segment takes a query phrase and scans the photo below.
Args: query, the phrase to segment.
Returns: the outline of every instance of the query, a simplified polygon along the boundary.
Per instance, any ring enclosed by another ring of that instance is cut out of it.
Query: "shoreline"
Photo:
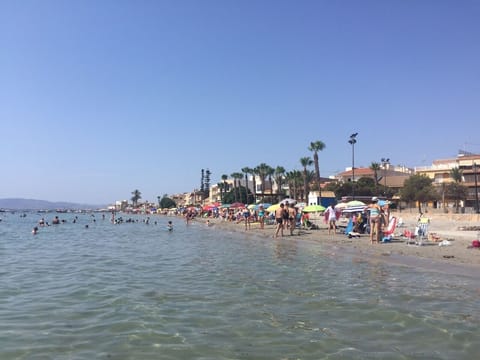
[[[326,251],[336,255],[341,254],[348,254],[361,257],[361,261],[378,261],[420,268],[431,271],[472,275],[471,270],[480,271],[480,248],[469,248],[480,232],[476,230],[479,226],[479,215],[453,214],[427,214],[430,220],[429,232],[436,235],[438,241],[427,240],[424,245],[407,245],[406,240],[399,235],[406,229],[410,230],[414,228],[418,214],[391,213],[392,216],[402,217],[405,226],[396,228],[392,242],[376,244],[370,244],[369,234],[361,234],[359,238],[350,238],[343,233],[344,229],[337,229],[336,235],[328,234],[328,226],[319,218],[314,221],[319,229],[309,230],[296,228],[293,236],[287,235],[274,239],[275,225],[266,225],[262,231],[258,222],[251,223],[251,229],[245,230],[244,221],[238,223],[226,221],[220,218],[214,219],[208,218],[213,228],[217,228],[223,231],[232,231],[238,233],[244,233],[271,239],[271,241],[284,241],[293,240],[314,246],[321,245]],[[451,245],[443,246],[438,246],[442,240],[448,240]],[[196,218],[195,222],[206,222],[207,218]],[[461,230],[466,229],[476,229],[474,230]]]

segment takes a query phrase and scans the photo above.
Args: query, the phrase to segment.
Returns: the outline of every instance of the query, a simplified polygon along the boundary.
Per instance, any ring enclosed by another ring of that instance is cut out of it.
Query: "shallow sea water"
[[[307,243],[300,238],[287,237],[277,240],[241,232],[229,232],[195,222],[188,225],[180,218],[152,216],[148,225],[143,222],[145,216],[134,217],[138,222],[114,225],[100,214],[57,214],[67,223],[41,228],[36,236],[31,234],[31,229],[42,215],[50,221],[55,214],[19,213],[2,213],[0,218],[0,360],[19,359],[474,359],[480,354],[480,283],[477,274],[452,275],[384,262],[374,262],[349,253],[335,254],[318,244]],[[168,232],[165,226],[169,219],[174,222],[174,232]],[[71,223],[76,215],[79,222]]]

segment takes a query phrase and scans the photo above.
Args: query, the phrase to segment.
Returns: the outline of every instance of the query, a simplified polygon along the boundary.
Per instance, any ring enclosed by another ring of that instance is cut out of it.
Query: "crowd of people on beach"
[[[215,219],[219,218],[225,221],[244,225],[245,230],[250,230],[252,223],[258,223],[261,230],[265,229],[266,224],[275,226],[273,237],[275,238],[286,235],[293,235],[295,229],[314,229],[319,227],[310,220],[310,213],[302,211],[302,207],[297,207],[295,202],[284,201],[274,210],[269,212],[262,205],[250,206],[246,205],[242,207],[217,209],[217,208],[206,211],[189,210],[184,213],[187,223],[196,216],[204,217],[208,219],[214,218]],[[352,234],[369,234],[371,244],[379,243],[381,241],[383,229],[388,225],[390,217],[389,202],[383,201],[380,205],[378,197],[372,197],[370,204],[366,205],[356,212],[343,214],[341,209],[336,207],[337,204],[333,202],[323,211],[324,221],[327,226],[329,235],[334,235],[339,233],[341,227],[339,221],[342,217],[346,220],[351,223],[351,227],[346,226],[345,234],[352,236]],[[212,226],[211,220],[207,220],[207,225]]]

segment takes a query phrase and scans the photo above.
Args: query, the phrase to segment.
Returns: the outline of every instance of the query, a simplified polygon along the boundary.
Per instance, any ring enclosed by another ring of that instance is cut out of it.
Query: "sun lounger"
[[[389,242],[392,240],[395,229],[396,229],[397,219],[396,217],[392,216],[390,219],[388,226],[383,232],[382,242]]]

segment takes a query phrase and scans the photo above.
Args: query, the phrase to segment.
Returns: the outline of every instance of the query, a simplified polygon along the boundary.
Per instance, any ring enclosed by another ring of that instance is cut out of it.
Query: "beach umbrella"
[[[224,204],[220,206],[222,207],[221,208],[225,209],[229,209],[231,205],[232,204]]]
[[[259,204],[258,204],[254,206],[254,210],[259,210],[260,206],[264,206],[263,207],[265,210],[269,208],[269,207],[273,205],[270,203],[261,203]]]
[[[280,207],[280,203],[276,204],[274,204],[270,206],[265,210],[268,212],[273,212]]]
[[[300,202],[296,204],[295,207],[298,208],[303,208],[307,206],[308,205],[304,202]]]
[[[233,202],[235,203],[230,204],[230,207],[231,209],[244,208],[246,207],[244,203],[237,202]]]
[[[284,199],[279,203],[284,204],[286,204],[288,202],[290,204],[295,204],[298,202],[294,199],[288,198]]]
[[[305,212],[320,212],[325,211],[326,208],[321,205],[309,205],[305,207],[304,207],[302,211]]]
[[[347,203],[347,207],[348,207],[367,205],[363,202],[358,200],[353,200],[348,202]]]
[[[348,206],[347,203],[343,202],[340,202],[342,203],[337,203],[339,204],[335,205],[335,209],[337,209],[341,210],[347,207]]]
[[[218,206],[216,206],[213,204],[210,204],[203,206],[202,210],[204,211],[208,211],[212,210],[217,207]]]
[[[344,213],[348,213],[363,212],[367,206],[365,205],[361,205],[359,206],[353,206],[345,208],[341,211]]]
[[[388,200],[378,200],[378,205],[382,207],[382,206],[389,205],[391,202]]]

